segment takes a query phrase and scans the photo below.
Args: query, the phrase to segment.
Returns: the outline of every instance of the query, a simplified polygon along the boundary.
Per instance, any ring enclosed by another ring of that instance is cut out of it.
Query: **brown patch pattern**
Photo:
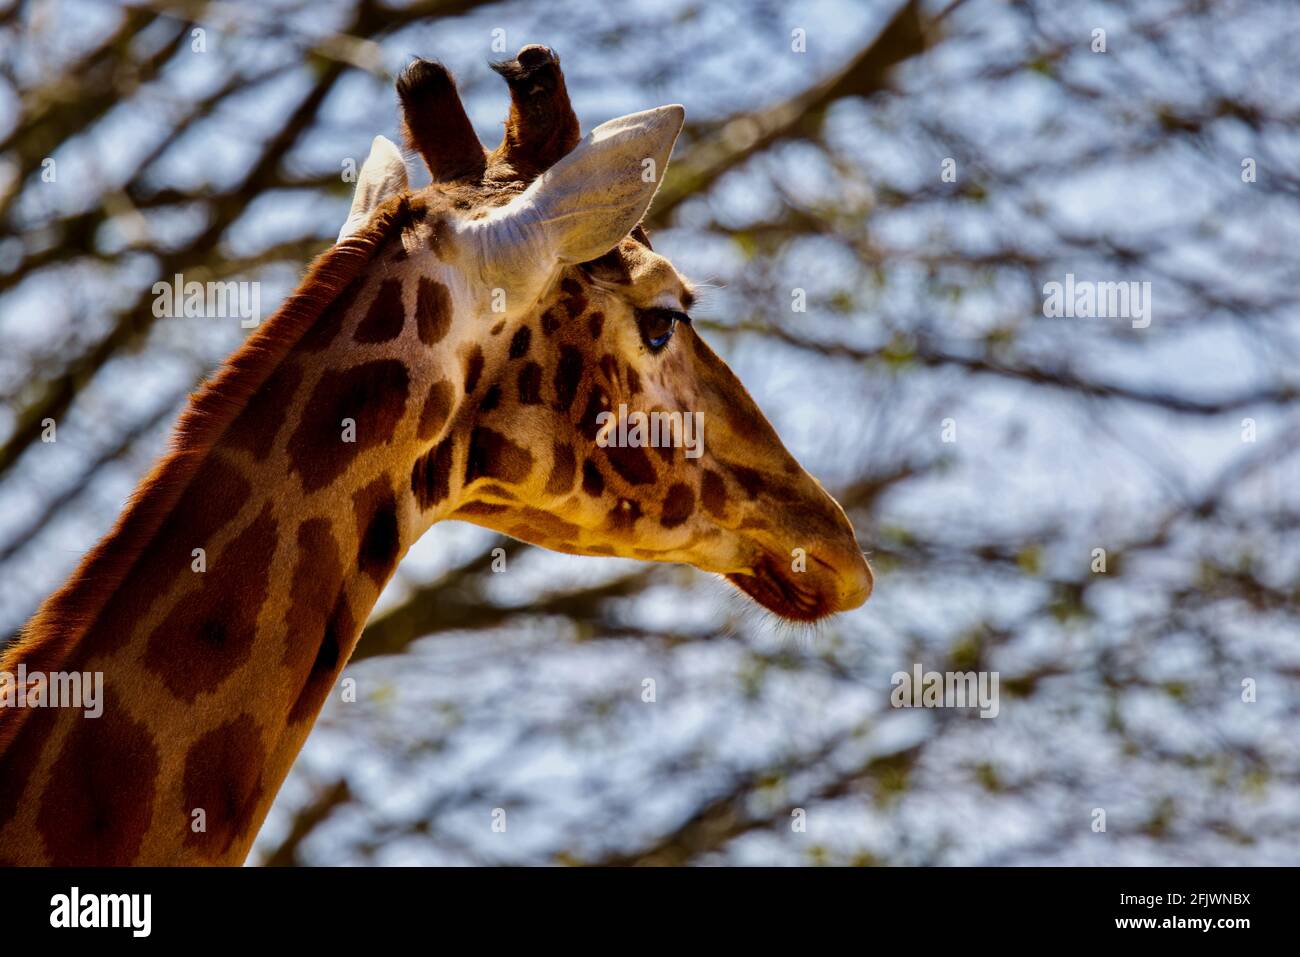
[[[377,587],[381,587],[395,568],[399,557],[400,541],[395,498],[390,479],[385,474],[353,494],[353,504],[359,538],[357,561],[359,569],[370,577]]]
[[[604,454],[616,473],[631,485],[644,485],[654,483],[657,479],[657,474],[648,456],[642,448],[629,446],[611,446],[604,449]]]
[[[211,560],[211,538],[235,518],[252,493],[250,482],[220,455],[213,455],[206,460],[159,528],[149,548],[144,552],[121,587],[116,590],[85,637],[86,658],[109,653],[123,646],[159,596],[168,593],[181,575],[191,575],[192,549],[205,548]]]
[[[341,330],[345,319],[365,283],[365,276],[357,276],[345,287],[321,313],[299,342],[299,348],[309,352],[320,352],[331,345]]]
[[[304,490],[310,493],[336,480],[360,453],[372,447],[389,442],[404,414],[409,390],[409,379],[406,366],[393,358],[363,363],[342,371],[330,370],[322,375],[304,409],[301,420],[289,440],[288,451],[292,469],[301,474]],[[346,417],[355,420],[355,442],[343,442],[343,421]]]
[[[554,376],[554,386],[556,395],[554,407],[559,411],[568,411],[572,405],[582,378],[584,359],[582,352],[576,348],[567,345],[561,347],[559,359]]]
[[[420,509],[425,510],[447,498],[450,491],[450,477],[454,453],[454,445],[450,436],[416,460],[413,466],[411,479],[412,489]]]
[[[160,758],[157,743],[147,727],[126,714],[120,697],[105,687],[102,717],[92,720],[75,720],[51,769],[49,784],[39,800],[36,824],[54,866],[100,866],[129,864],[135,859],[153,817]]]
[[[278,539],[278,528],[268,502],[250,525],[230,542],[214,560],[210,556],[205,573],[190,572],[198,579],[198,588],[184,595],[149,636],[142,662],[177,698],[191,703],[202,693],[215,691],[251,654],[258,614],[267,594],[270,571]]]
[[[608,514],[609,529],[617,534],[626,535],[631,533],[637,520],[642,516],[642,509],[640,503],[635,500],[621,497]]]
[[[466,396],[471,395],[475,390],[482,374],[485,362],[484,354],[478,345],[473,345],[466,358],[465,367],[464,392]]]
[[[605,485],[604,479],[599,469],[591,459],[584,460],[583,470],[582,487],[585,493],[592,497],[598,497],[603,494]]]
[[[494,430],[479,425],[472,431],[468,451],[465,478],[466,485],[481,477],[492,478],[509,483],[516,484],[523,481],[532,470],[533,458],[530,452]]]
[[[542,369],[538,363],[529,361],[520,371],[518,377],[518,391],[520,404],[527,405],[534,405],[541,404],[542,400],[540,392]]]
[[[573,319],[580,315],[586,310],[588,302],[582,286],[579,282],[569,276],[561,281],[561,291],[563,295],[560,304],[568,314],[568,318]]]
[[[25,789],[53,732],[59,713],[56,709],[39,709],[28,714],[19,732],[7,749],[0,756],[0,829],[15,815]]]
[[[512,337],[509,348],[508,357],[512,360],[524,357],[528,353],[531,341],[531,327],[522,324],[516,331]]]
[[[675,483],[668,490],[665,496],[661,510],[660,523],[664,528],[675,528],[683,524],[694,511],[695,503],[695,495],[691,488],[683,483]]]
[[[435,345],[443,339],[449,330],[451,321],[451,299],[449,291],[445,285],[422,275],[417,284],[416,308],[417,334],[422,343],[429,346]]]
[[[440,433],[450,414],[454,397],[454,388],[448,380],[439,380],[432,384],[423,406],[417,431],[418,437],[422,440],[430,440]]]
[[[727,470],[737,481],[747,498],[751,500],[755,499],[764,485],[762,473],[754,469],[744,466],[731,464],[727,466]]]
[[[562,442],[555,442],[553,450],[553,460],[552,469],[546,487],[546,492],[550,494],[566,494],[572,489],[576,471],[576,458],[572,447]]]
[[[314,517],[303,522],[297,530],[298,558],[293,575],[291,592],[292,600],[284,618],[285,640],[283,663],[297,679],[305,682],[319,636],[324,632],[329,612],[344,582],[344,572],[337,543],[329,520]]]
[[[530,507],[525,507],[515,512],[525,525],[539,531],[543,538],[554,540],[567,540],[576,538],[581,531],[578,526],[542,510]]]
[[[294,360],[285,360],[250,399],[226,433],[225,443],[232,447],[249,451],[257,461],[264,460],[273,449],[275,440],[285,422],[285,417],[302,382],[302,367]]]
[[[244,713],[209,731],[197,740],[186,755],[183,791],[185,804],[181,809],[185,843],[216,859],[227,853],[236,841],[248,836],[248,832],[257,822],[256,813],[263,794],[262,771],[267,755],[262,740],[262,730],[252,715]],[[204,812],[206,828],[197,832],[191,825],[193,812],[198,809]]]
[[[405,317],[402,300],[402,285],[399,279],[385,279],[381,283],[365,315],[354,332],[353,338],[356,343],[373,344],[387,342],[397,338],[403,329]]]
[[[349,646],[356,636],[357,627],[351,611],[345,584],[340,590],[325,625],[315,657],[302,687],[288,717],[289,723],[294,724],[314,718],[320,709],[344,661],[344,648]]]
[[[724,481],[718,474],[706,468],[703,472],[701,487],[701,499],[707,511],[715,517],[720,519],[724,517],[727,497]]]

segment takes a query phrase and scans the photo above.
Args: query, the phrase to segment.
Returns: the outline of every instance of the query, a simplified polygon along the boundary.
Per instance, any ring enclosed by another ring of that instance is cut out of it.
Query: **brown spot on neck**
[[[479,425],[472,431],[467,458],[465,480],[466,485],[480,477],[491,478],[513,484],[521,483],[532,470],[533,458],[530,452],[494,430]]]
[[[518,400],[521,405],[537,405],[542,403],[541,388],[542,368],[538,363],[530,361],[520,369],[517,381],[518,395]]]
[[[91,720],[76,718],[51,769],[49,783],[39,799],[36,826],[42,836],[53,866],[98,866],[133,864],[154,816],[160,755],[157,741],[144,724],[131,718],[125,711],[121,697],[106,684],[101,717]]]
[[[363,344],[376,344],[390,341],[400,336],[404,323],[405,317],[402,299],[402,282],[397,279],[385,279],[380,283],[367,311],[355,330],[353,337],[355,342]]]
[[[604,478],[599,469],[591,459],[586,459],[583,465],[583,472],[582,487],[584,492],[591,497],[599,497],[603,494],[605,486]]]
[[[316,653],[302,687],[288,715],[288,723],[294,724],[315,719],[357,635],[358,627],[351,611],[345,580],[337,595],[316,649]]]
[[[454,388],[448,380],[439,380],[432,384],[422,410],[417,432],[419,438],[423,440],[432,439],[440,433],[450,415],[454,396]]]
[[[169,592],[182,577],[192,575],[193,549],[202,547],[210,553],[213,538],[236,517],[252,493],[252,485],[224,456],[213,453],[202,465],[172,510],[163,521],[150,545],[110,599],[99,618],[91,624],[83,640],[83,660],[117,650],[129,640],[137,623],[144,619],[159,597]]]
[[[341,371],[329,370],[322,375],[303,410],[301,420],[289,440],[288,449],[292,469],[301,474],[304,490],[311,492],[324,487],[339,477],[360,453],[377,445],[389,442],[404,414],[409,390],[409,377],[405,364],[393,359],[383,359],[363,363]],[[344,441],[345,418],[355,422],[355,441]]]
[[[473,345],[466,358],[465,366],[464,392],[467,397],[474,392],[480,379],[485,363],[485,358],[481,348],[477,345]]]
[[[666,528],[675,528],[683,524],[693,513],[695,505],[695,496],[690,487],[683,483],[675,483],[668,489],[663,502],[660,518],[660,524]]]
[[[292,580],[291,603],[284,617],[285,644],[283,664],[304,683],[316,649],[318,638],[324,631],[328,615],[343,585],[344,573],[338,546],[329,521],[321,517],[302,521],[297,531],[298,557]]]
[[[524,357],[528,353],[531,340],[531,327],[524,325],[518,328],[512,337],[507,357],[512,360]]]
[[[330,302],[301,340],[300,349],[309,352],[320,352],[329,347],[341,331],[344,321],[365,283],[365,276],[357,276]]]
[[[193,702],[200,694],[213,692],[250,656],[256,633],[258,614],[266,598],[272,562],[278,542],[278,527],[268,502],[255,519],[214,558],[210,558],[205,572],[188,572],[196,579],[197,589],[186,593],[148,637],[143,662],[180,701]]]
[[[581,284],[571,277],[565,277],[561,283],[561,290],[563,294],[560,304],[570,320],[577,318],[587,309],[588,301]]]
[[[725,517],[725,509],[727,498],[725,484],[721,477],[710,469],[704,469],[701,482],[701,499],[707,511],[716,518],[721,519]]]
[[[421,275],[417,285],[416,308],[417,334],[422,343],[429,346],[435,345],[445,337],[450,327],[452,310],[450,293],[445,285]]]
[[[284,360],[248,403],[232,425],[223,444],[250,452],[257,461],[265,460],[272,450],[276,439],[285,424],[285,414],[291,406],[303,379],[302,366],[292,358]]]
[[[554,406],[558,411],[568,411],[574,402],[582,376],[584,364],[583,352],[574,347],[566,345],[561,347],[559,359],[554,376],[555,401]]]
[[[412,490],[420,509],[425,510],[445,500],[450,492],[450,480],[454,454],[454,445],[452,437],[448,436],[422,456],[413,465],[411,479]]]
[[[353,503],[359,539],[357,562],[361,571],[368,575],[377,587],[381,588],[396,567],[400,551],[400,538],[398,525],[396,500],[390,479],[385,475],[378,478],[354,494]]]
[[[244,713],[211,730],[198,739],[186,755],[182,807],[170,810],[178,818],[178,833],[183,832],[185,845],[197,848],[214,860],[223,858],[236,842],[251,842],[253,830],[258,822],[257,811],[263,792],[262,769],[266,761],[266,749],[262,741],[262,729],[251,714]],[[203,811],[205,828],[201,830],[190,827],[195,810]]]
[[[576,458],[572,447],[565,442],[554,442],[552,469],[545,489],[548,494],[559,495],[566,494],[572,490],[574,480],[576,472]]]
[[[653,484],[658,478],[650,459],[642,448],[629,446],[611,446],[604,449],[605,456],[616,473],[630,485],[642,485]]]

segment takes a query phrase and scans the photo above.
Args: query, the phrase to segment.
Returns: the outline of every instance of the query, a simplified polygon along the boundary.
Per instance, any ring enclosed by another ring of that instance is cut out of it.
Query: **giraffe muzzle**
[[[810,622],[859,607],[865,603],[873,589],[873,574],[864,556],[856,548],[831,562],[814,555],[809,562],[787,561],[766,551],[753,562],[750,573],[732,573],[725,576],[736,587],[768,610],[784,618],[795,621]]]

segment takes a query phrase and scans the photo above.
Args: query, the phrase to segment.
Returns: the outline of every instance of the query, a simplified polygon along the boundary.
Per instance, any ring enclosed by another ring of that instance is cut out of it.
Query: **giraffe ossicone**
[[[397,81],[405,143],[431,170],[432,185],[412,191],[401,151],[382,136],[374,140],[338,241],[317,259],[297,291],[233,354],[183,413],[170,450],[142,482],[117,522],[0,658],[0,671],[103,673],[102,715],[92,720],[70,709],[0,710],[0,862],[40,864],[237,863],[243,860],[285,776],[350,655],[378,595],[410,545],[439,520],[463,520],[560,552],[690,564],[721,575],[778,616],[805,622],[862,605],[872,589],[871,572],[844,511],[792,457],[739,381],[690,323],[694,291],[638,225],[657,189],[685,116],[679,105],[615,118],[581,138],[556,55],[531,45],[495,68],[509,86],[511,105],[503,142],[490,152],[477,141],[447,70],[427,60],[414,60]],[[624,412],[702,423],[697,443],[610,441]],[[190,565],[199,547],[207,558],[201,574]]]
[[[358,232],[372,213],[382,202],[407,191],[409,182],[405,162],[397,146],[382,135],[377,135],[372,142],[371,150],[359,171],[353,201],[347,218],[338,236],[339,242]]]

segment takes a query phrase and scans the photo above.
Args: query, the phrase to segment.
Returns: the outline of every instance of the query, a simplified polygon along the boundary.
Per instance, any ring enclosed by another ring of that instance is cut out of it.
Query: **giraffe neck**
[[[331,300],[277,357],[270,343],[287,334],[279,317],[235,356],[186,421],[218,408],[227,421],[210,443],[177,452],[143,483],[124,517],[67,585],[39,612],[23,645],[0,661],[0,671],[21,660],[29,670],[103,673],[102,716],[93,719],[70,707],[0,714],[0,861],[25,864],[240,863],[352,650],[370,610],[406,548],[432,522],[411,501],[409,449],[424,436],[435,438],[451,413],[450,398],[434,387],[440,366],[457,358],[440,356],[427,323],[405,322],[422,293],[383,261],[330,291]],[[124,556],[147,518],[153,532],[107,591],[100,571]],[[233,388],[231,381],[252,349],[275,361],[246,389]],[[412,351],[412,337],[421,339],[428,360],[412,369],[399,357]],[[183,485],[166,474],[181,456]],[[210,400],[212,390],[225,391],[225,402]]]

